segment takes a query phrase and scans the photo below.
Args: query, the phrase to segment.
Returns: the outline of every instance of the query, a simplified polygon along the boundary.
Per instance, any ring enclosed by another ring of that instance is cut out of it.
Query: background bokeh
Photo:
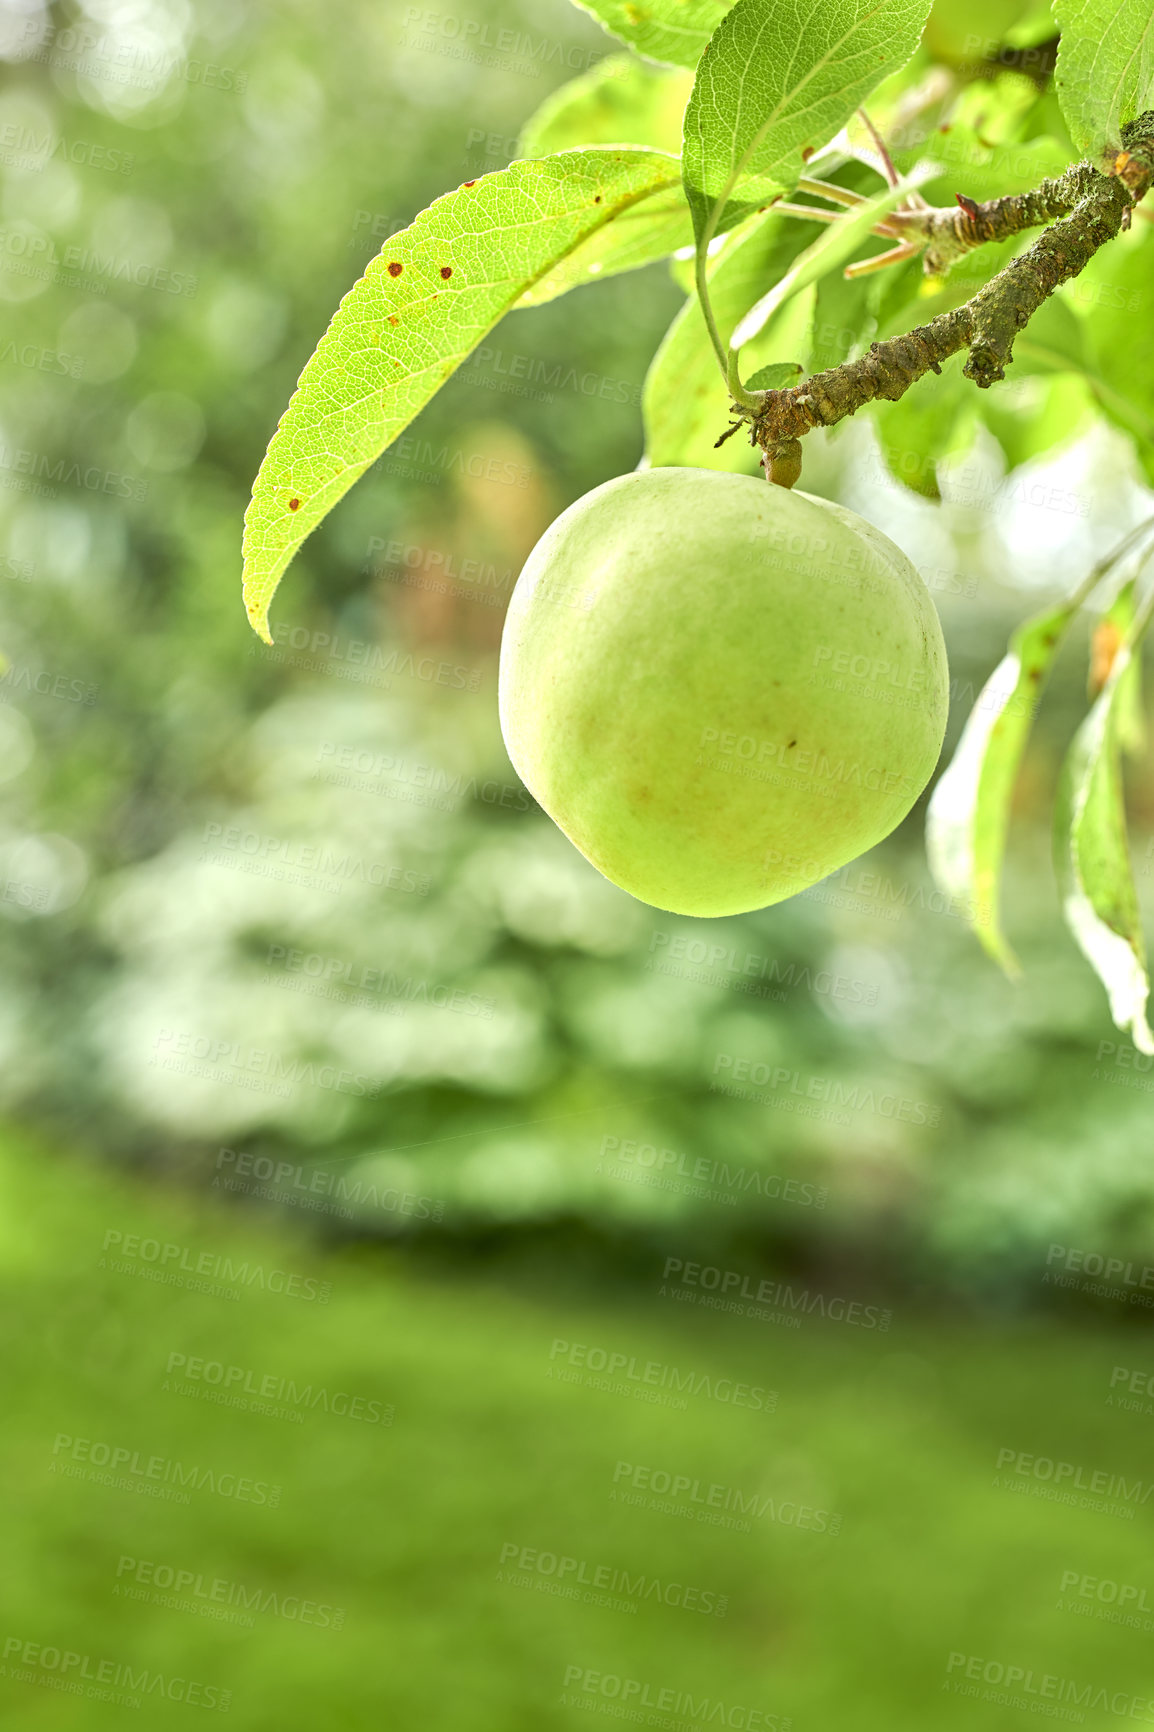
[[[1085,706],[1086,631],[1067,650],[1049,692],[1016,799],[1006,908],[1025,976],[1003,980],[926,874],[919,809],[882,848],[785,906],[717,923],[660,915],[606,884],[535,807],[505,758],[496,718],[496,659],[504,603],[527,551],[562,506],[640,459],[644,370],[684,291],[662,265],[509,318],[305,546],[276,599],[272,651],[252,637],[239,602],[239,523],[265,443],[335,305],[385,239],[441,191],[511,160],[521,126],[549,92],[614,49],[593,20],[559,1],[472,0],[460,15],[396,3],[92,0],[81,10],[10,0],[0,9],[0,649],[0,1025],[9,1559],[0,1686],[21,1729],[165,1724],[225,1707],[241,1727],[572,1728],[594,1712],[660,1726],[1018,1726],[1033,1705],[1102,1728],[1150,1695],[1148,1306],[1154,1303],[1151,1065],[1109,1023],[1104,996],[1061,926],[1048,852],[1056,766]],[[1035,456],[1029,433],[1042,384],[1004,388],[1005,425],[940,468],[935,502],[894,481],[881,417],[807,443],[805,486],[858,509],[907,548],[940,604],[953,675],[950,746],[1016,620],[1069,583],[1153,506],[1140,448],[1079,398],[1062,442]],[[1137,885],[1150,904],[1154,804],[1144,764],[1130,787]],[[954,27],[1000,42],[1022,7],[936,12],[939,50]],[[642,1488],[665,1473],[701,1486],[673,1503]],[[761,1099],[720,1092],[747,1065]]]

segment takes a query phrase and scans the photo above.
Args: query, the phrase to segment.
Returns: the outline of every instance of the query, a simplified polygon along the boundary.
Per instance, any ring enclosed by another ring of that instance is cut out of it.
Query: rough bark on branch
[[[962,349],[970,350],[963,372],[981,389],[1005,377],[1015,338],[1038,308],[1059,286],[1079,274],[1096,252],[1128,225],[1132,208],[1154,184],[1154,112],[1148,112],[1123,129],[1123,148],[1106,174],[1083,162],[1030,192],[933,215],[938,221],[930,248],[947,261],[986,241],[1002,239],[1045,221],[1053,225],[962,305],[905,334],[872,344],[867,354],[812,376],[795,387],[765,392],[751,420],[752,441],[764,449],[772,467],[776,447],[786,447],[817,427],[832,425],[875,399],[896,400],[928,371],[939,372],[944,361]]]

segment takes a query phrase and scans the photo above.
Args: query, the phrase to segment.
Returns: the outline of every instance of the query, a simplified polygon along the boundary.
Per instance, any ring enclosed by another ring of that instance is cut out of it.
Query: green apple
[[[602,874],[641,900],[664,910],[699,916],[725,916],[775,903],[828,875],[893,831],[925,786],[939,756],[948,706],[947,663],[937,615],[924,583],[901,550],[875,528],[839,506],[756,478],[700,469],[657,468],[614,479],[577,501],[552,524],[529,556],[511,598],[501,649],[499,696],[502,729],[511,760],[536,800]]]

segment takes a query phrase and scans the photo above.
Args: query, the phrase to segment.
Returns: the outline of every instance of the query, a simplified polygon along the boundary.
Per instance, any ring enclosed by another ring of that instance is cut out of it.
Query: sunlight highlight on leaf
[[[795,188],[806,161],[834,137],[879,83],[906,63],[916,50],[929,10],[928,0],[791,0],[739,0],[717,28],[703,57],[686,113],[683,154],[685,181],[699,245],[755,208]]]

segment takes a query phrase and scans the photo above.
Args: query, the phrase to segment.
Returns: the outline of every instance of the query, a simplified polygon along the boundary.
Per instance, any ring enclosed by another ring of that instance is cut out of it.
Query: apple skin
[[[925,585],[902,551],[870,524],[830,502],[744,475],[670,467],[634,472],[598,487],[565,510],[534,547],[514,588],[504,630],[499,675],[500,722],[511,761],[537,801],[600,873],[639,899],[663,910],[698,916],[728,916],[781,901],[823,878],[885,837],[909,811],[938,762],[948,708],[948,665],[937,615]]]

